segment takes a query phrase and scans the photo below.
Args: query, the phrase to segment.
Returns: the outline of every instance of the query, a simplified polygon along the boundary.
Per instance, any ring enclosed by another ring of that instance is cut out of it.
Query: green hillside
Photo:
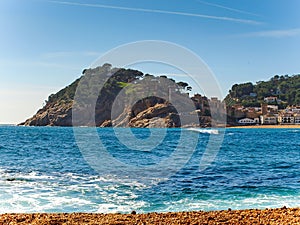
[[[291,76],[287,75],[281,75],[283,76],[276,75],[267,81],[260,81],[255,84],[251,83],[251,82],[239,84],[234,84],[225,99],[228,105],[237,104],[241,104],[246,107],[253,106],[260,106],[261,103],[264,102],[264,98],[272,96],[277,97],[279,100],[271,104],[277,104],[281,109],[288,105],[300,105],[300,74]]]

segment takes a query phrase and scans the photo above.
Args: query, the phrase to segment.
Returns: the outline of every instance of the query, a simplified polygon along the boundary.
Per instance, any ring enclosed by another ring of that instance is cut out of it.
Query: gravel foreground
[[[132,214],[104,214],[82,213],[67,213],[49,214],[45,213],[23,214],[4,214],[0,215],[0,224],[6,225],[21,224],[33,224],[31,225],[40,224],[49,225],[72,224],[113,224],[117,225],[126,224],[145,224],[149,225],[158,224],[218,224],[281,224],[285,225],[290,224],[300,224],[300,208],[288,208],[284,207],[279,209],[272,209],[258,210],[254,209],[246,210],[231,210],[204,212],[205,211],[191,212],[179,212],[136,214],[133,211]]]

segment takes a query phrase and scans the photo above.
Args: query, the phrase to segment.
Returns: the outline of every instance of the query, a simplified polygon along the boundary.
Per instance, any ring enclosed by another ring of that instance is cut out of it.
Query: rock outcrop
[[[31,126],[72,126],[72,103],[67,103],[65,104],[54,104],[48,105],[45,107],[41,109],[31,118],[20,124],[20,125]]]
[[[159,127],[180,127],[180,120],[178,115],[174,107],[167,103],[163,103],[165,104],[157,104],[144,110],[139,113],[129,121],[129,126],[132,127],[146,127],[150,128]]]

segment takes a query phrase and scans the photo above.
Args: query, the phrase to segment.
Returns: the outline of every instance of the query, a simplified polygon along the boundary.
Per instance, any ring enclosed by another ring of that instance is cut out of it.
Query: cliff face
[[[112,126],[121,127],[142,127],[146,128],[161,127],[180,127],[180,122],[179,117],[176,113],[174,107],[167,103],[155,103],[160,101],[160,98],[152,97],[150,101],[149,98],[146,104],[140,104],[134,108],[136,114],[132,114],[133,110],[128,109],[124,109],[123,113],[116,120],[112,120],[108,117],[102,119],[105,120],[99,124],[97,124],[101,127],[108,127]],[[37,112],[33,117],[27,120],[20,125],[31,126],[72,126],[72,102],[67,104],[58,104],[48,105],[42,109]],[[146,105],[150,102],[150,107]],[[86,124],[87,126],[90,124]]]
[[[45,107],[41,109],[31,118],[25,121],[25,122],[19,125],[32,126],[72,126],[72,103],[67,103],[65,104],[49,104],[45,106]]]
[[[110,126],[119,127],[132,127],[145,128],[176,127],[180,127],[180,121],[178,115],[174,113],[172,113],[172,106],[170,106],[166,104],[158,104],[156,105],[148,108],[148,109],[141,112],[135,117],[131,118],[126,118],[120,121],[116,120],[107,120],[103,122],[100,126],[101,127],[112,127]]]
[[[72,126],[72,116],[73,110],[80,113],[79,121],[76,121],[78,126],[93,126],[108,127],[112,126],[123,127],[174,127],[199,125],[199,120],[206,126],[210,125],[209,113],[207,108],[208,104],[207,98],[200,95],[195,96],[190,99],[187,95],[180,92],[180,88],[173,79],[168,79],[164,76],[159,77],[155,77],[151,75],[145,75],[139,71],[127,69],[112,69],[110,64],[106,64],[101,67],[93,69],[88,69],[83,71],[83,76],[75,81],[70,85],[55,94],[50,95],[45,106],[41,109],[31,118],[20,124],[28,126]],[[104,78],[107,79],[99,94],[98,92],[97,85],[102,82]],[[78,93],[83,96],[78,103],[74,95]],[[94,99],[95,106],[88,101],[81,99]],[[185,110],[184,113],[177,112],[178,106]],[[193,109],[186,105],[188,101],[192,102]],[[119,107],[115,109],[113,107],[116,101]],[[160,90],[154,85],[160,84]],[[172,95],[172,105],[169,101]],[[109,79],[105,78],[109,74]],[[194,120],[189,118],[194,116]],[[186,83],[180,82],[182,84],[186,85]],[[195,122],[195,114],[197,121]],[[147,92],[147,95],[143,95]]]
[[[138,101],[132,108],[126,107],[122,113],[116,118],[111,120],[106,120],[99,126],[104,127],[114,126],[117,127],[137,127],[141,128],[176,127],[180,127],[180,120],[176,110],[171,104],[166,101],[162,99],[157,97],[151,96],[151,97]]]

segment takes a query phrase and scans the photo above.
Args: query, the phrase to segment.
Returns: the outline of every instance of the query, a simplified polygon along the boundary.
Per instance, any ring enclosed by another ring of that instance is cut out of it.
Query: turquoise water
[[[130,212],[134,209],[138,212],[210,210],[278,207],[287,206],[291,207],[300,206],[300,129],[226,129],[222,146],[215,152],[216,156],[204,170],[200,169],[200,164],[209,143],[215,140],[210,138],[221,136],[222,131],[218,134],[211,134],[178,129],[120,129],[116,132],[124,136],[118,138],[112,128],[100,128],[96,130],[98,137],[102,144],[93,143],[88,137],[93,135],[94,129],[86,128],[77,128],[82,138],[75,138],[73,128],[43,127],[28,127],[0,126],[0,213],[9,212]],[[166,167],[154,167],[162,161],[164,165],[175,151],[179,145],[182,152],[175,157],[179,163],[181,158],[188,157],[187,163],[182,164],[161,180],[156,174],[165,174]],[[131,167],[110,166],[103,153],[97,155],[97,149],[104,147],[111,157],[122,163]],[[193,152],[184,151],[195,139],[197,144]],[[130,167],[141,169],[145,174],[128,171]],[[134,144],[127,135],[132,132],[135,138]],[[185,139],[179,139],[184,133]],[[85,150],[80,142],[84,142]],[[90,160],[94,158],[94,166]]]

